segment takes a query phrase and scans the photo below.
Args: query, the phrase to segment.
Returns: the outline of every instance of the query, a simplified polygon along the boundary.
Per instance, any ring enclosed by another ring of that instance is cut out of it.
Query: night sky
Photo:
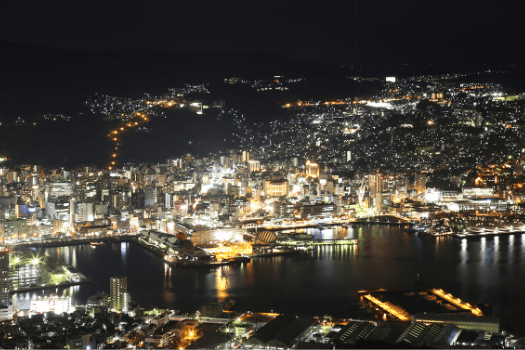
[[[89,1],[9,1],[3,1],[0,13],[0,40],[70,49],[154,48],[180,51],[257,50],[278,54],[287,58],[333,62],[341,64],[412,63],[521,63],[524,39],[521,21],[525,6],[521,0],[453,0],[426,1],[416,0],[376,1],[352,0],[344,2],[307,0],[301,1],[266,0],[262,1],[140,1],[135,0]]]

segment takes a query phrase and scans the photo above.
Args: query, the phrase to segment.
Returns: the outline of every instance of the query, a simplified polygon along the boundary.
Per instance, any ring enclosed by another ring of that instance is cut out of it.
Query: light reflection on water
[[[59,256],[63,260],[76,255],[77,269],[94,280],[90,285],[83,285],[66,291],[77,299],[77,303],[83,303],[98,291],[109,293],[109,277],[128,274],[128,290],[135,301],[140,304],[194,311],[208,302],[224,297],[235,298],[237,310],[296,312],[318,314],[345,315],[349,304],[358,300],[357,291],[362,289],[403,288],[413,286],[418,273],[420,279],[470,302],[484,300],[497,307],[498,316],[525,328],[525,324],[520,315],[525,313],[524,306],[515,303],[521,296],[525,288],[519,277],[525,275],[525,233],[515,238],[522,241],[515,247],[513,236],[471,238],[465,239],[405,234],[401,228],[375,225],[361,225],[348,228],[309,229],[305,232],[324,238],[358,238],[358,246],[316,246],[310,251],[286,256],[255,258],[246,264],[230,266],[226,269],[187,269],[167,266],[160,258],[132,243],[107,244],[94,249],[84,246],[45,249],[53,257]]]

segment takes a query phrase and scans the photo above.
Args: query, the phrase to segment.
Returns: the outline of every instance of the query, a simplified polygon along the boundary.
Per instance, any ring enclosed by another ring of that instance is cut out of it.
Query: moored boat
[[[211,267],[228,265],[245,262],[249,262],[251,260],[249,257],[241,256],[218,260],[213,259],[205,260],[195,260],[183,259],[176,262],[177,266],[186,267]]]

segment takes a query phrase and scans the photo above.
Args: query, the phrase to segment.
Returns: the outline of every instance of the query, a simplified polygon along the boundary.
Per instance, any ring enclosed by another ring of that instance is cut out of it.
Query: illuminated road
[[[108,137],[114,144],[114,148],[110,157],[110,164],[108,165],[108,169],[111,170],[116,166],[119,153],[118,153],[121,142],[122,137],[124,133],[132,128],[135,128],[149,121],[148,117],[145,113],[137,112],[133,112],[129,122],[120,125],[114,129],[109,132]]]

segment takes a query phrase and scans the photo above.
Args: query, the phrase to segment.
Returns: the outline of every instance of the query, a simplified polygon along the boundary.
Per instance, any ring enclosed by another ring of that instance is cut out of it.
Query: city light
[[[404,310],[387,302],[383,302],[379,300],[371,295],[364,295],[364,297],[387,312],[394,316],[402,321],[409,321],[410,319],[410,315]]]
[[[430,243],[423,235],[434,235],[435,255],[451,249],[460,252],[460,272],[469,267],[468,262],[480,254],[484,264],[491,265],[504,255],[525,245],[523,191],[522,95],[507,101],[500,84],[465,83],[467,75],[392,78],[345,77],[356,82],[372,82],[378,86],[376,93],[326,99],[320,96],[280,103],[287,119],[271,118],[262,122],[235,109],[232,101],[219,101],[215,93],[203,98],[215,84],[183,84],[160,93],[132,97],[97,95],[85,102],[91,114],[103,117],[105,125],[98,134],[108,154],[94,155],[99,167],[88,163],[72,166],[10,165],[0,166],[2,201],[2,228],[5,241],[13,246],[14,272],[31,275],[25,287],[59,292],[61,283],[86,283],[75,268],[79,259],[92,259],[112,251],[113,242],[120,242],[119,258],[124,263],[133,260],[133,251],[126,248],[131,242],[151,252],[153,257],[163,256],[163,286],[168,292],[183,275],[194,274],[188,267],[205,267],[206,271],[196,285],[184,284],[190,293],[200,287],[212,292],[220,302],[237,295],[242,288],[265,283],[259,292],[275,293],[272,283],[287,281],[283,261],[292,261],[302,269],[300,274],[327,286],[333,276],[347,278],[331,266],[345,260],[349,269],[360,268],[368,276],[385,276],[401,270],[406,262],[381,253],[381,249],[399,247],[391,241],[397,239],[423,262],[430,256],[415,248]],[[374,323],[405,321],[398,328],[409,327],[410,313],[387,301],[386,289],[362,292],[361,302],[374,309]],[[190,315],[157,316],[147,319],[149,330],[169,319],[192,324],[176,332],[185,347],[204,332],[191,323],[221,316],[205,306],[194,320]],[[439,289],[406,292],[436,303],[449,311],[483,316],[481,309]],[[252,79],[228,77],[225,84],[236,83],[253,92],[288,89],[287,77]],[[359,263],[368,238],[373,252],[382,255],[381,270],[369,271],[372,265]],[[41,259],[20,252],[39,246],[61,246],[69,244],[82,246],[78,249],[52,248]],[[222,329],[237,335],[244,333],[228,322],[250,322],[252,318],[227,310],[230,316]],[[179,148],[167,143],[151,150],[149,143],[161,131],[178,142]],[[227,146],[213,146],[211,151],[196,151],[215,137]],[[144,334],[125,335],[133,347],[144,342]],[[219,127],[206,137],[205,129],[216,124],[231,128],[224,137]],[[281,315],[277,304],[271,312],[257,314],[266,320]],[[182,116],[198,120],[191,131],[177,116]],[[49,266],[60,266],[60,273],[49,273]],[[159,130],[159,125],[178,125],[173,129]],[[337,322],[325,320],[319,326],[331,326]],[[34,310],[51,308],[49,301]],[[390,278],[385,282],[397,286],[400,282]],[[419,313],[419,305],[407,309]],[[257,323],[250,332],[255,333],[261,325]],[[442,273],[427,278],[443,278]],[[72,264],[66,267],[59,258]],[[151,283],[145,275],[143,283]]]
[[[446,300],[452,304],[465,310],[467,310],[471,311],[473,315],[480,317],[484,315],[483,314],[482,312],[479,308],[475,308],[471,306],[471,304],[463,302],[462,300],[458,298],[454,298],[450,293],[446,293],[441,289],[431,289],[431,292],[442,298]]]

